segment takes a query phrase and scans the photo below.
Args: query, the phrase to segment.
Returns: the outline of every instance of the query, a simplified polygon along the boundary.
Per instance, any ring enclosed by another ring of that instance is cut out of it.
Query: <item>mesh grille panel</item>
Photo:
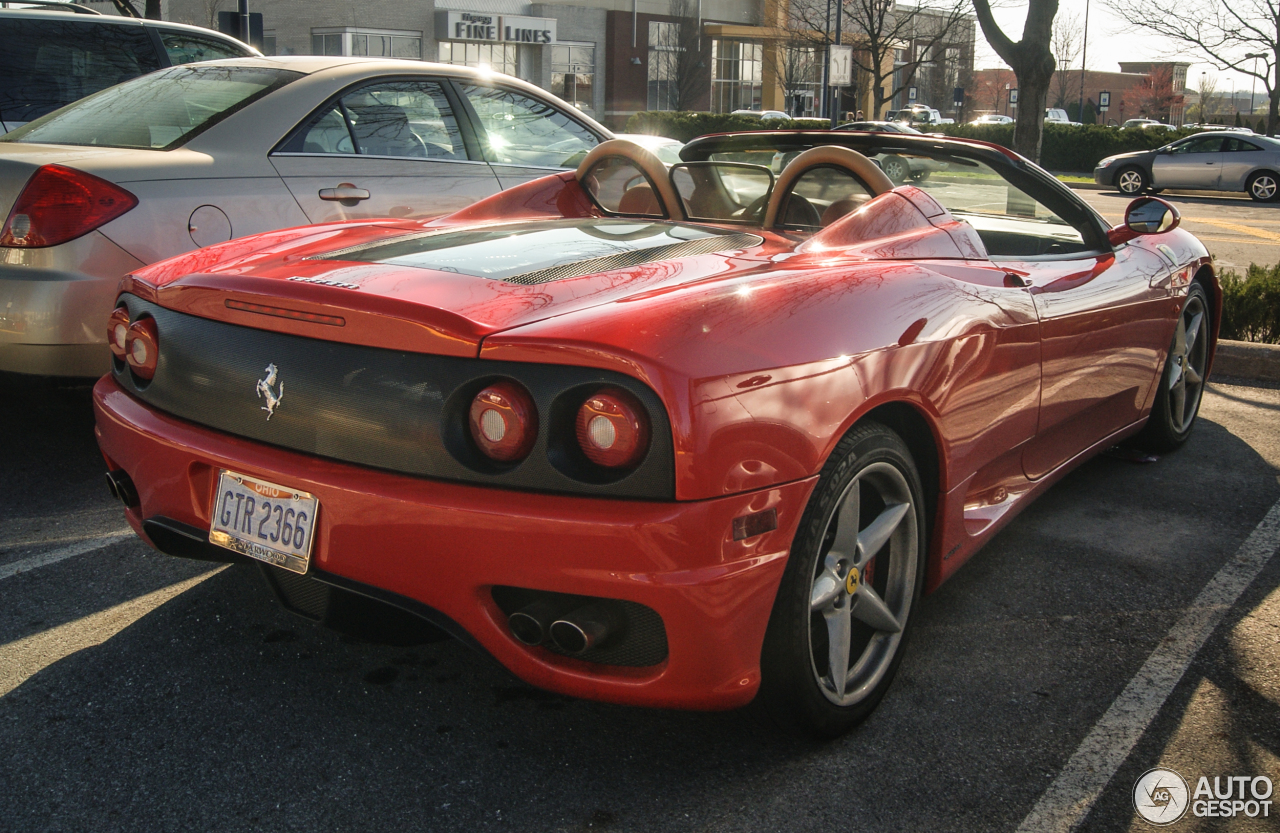
[[[330,594],[330,590],[328,586],[311,578],[269,565],[261,565],[271,585],[286,608],[295,613],[316,621],[323,619],[327,610]]]

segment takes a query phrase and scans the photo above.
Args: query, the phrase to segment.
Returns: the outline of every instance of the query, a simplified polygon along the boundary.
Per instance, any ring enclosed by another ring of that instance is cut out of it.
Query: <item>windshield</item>
[[[232,66],[181,66],[153,73],[115,86],[67,106],[5,136],[0,141],[168,150],[182,145],[207,128],[259,98],[301,77],[302,73],[279,69]]]

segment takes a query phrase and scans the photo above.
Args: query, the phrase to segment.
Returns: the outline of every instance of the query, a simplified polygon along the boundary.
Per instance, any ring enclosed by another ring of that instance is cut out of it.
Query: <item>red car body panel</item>
[[[573,696],[662,707],[727,708],[749,703],[758,688],[760,645],[791,540],[815,478],[701,502],[638,502],[505,491],[498,502],[492,489],[390,474],[265,447],[169,417],[136,401],[108,376],[94,387],[98,439],[113,468],[124,468],[138,486],[140,508],[126,511],[130,525],[145,538],[141,520],[158,515],[208,529],[219,469],[226,468],[307,490],[321,501],[313,568],[374,587],[387,588],[435,608],[458,623],[502,664],[530,683]],[[635,600],[656,610],[666,623],[671,656],[658,667],[635,669],[596,665],[514,642],[488,591],[495,584]],[[778,529],[741,541],[733,541],[732,520],[742,515],[771,509],[778,511]]]
[[[502,490],[377,471],[250,442],[166,415],[134,398],[110,376],[94,388],[100,443],[112,466],[130,473],[141,502],[128,518],[140,535],[144,518],[161,515],[206,530],[218,469],[225,468],[311,491],[321,500],[314,568],[417,600],[451,617],[506,667],[530,683],[572,695],[647,705],[721,709],[750,701],[758,686],[761,643],[795,529],[824,464],[849,427],[869,416],[919,425],[915,448],[933,508],[925,589],[933,590],[1038,493],[1098,450],[1143,427],[1189,282],[1211,268],[1203,245],[1181,229],[1136,239],[1113,252],[1067,259],[989,260],[977,234],[917,187],[896,188],[805,241],[764,231],[756,248],[657,261],[564,281],[527,286],[415,267],[311,257],[410,232],[536,219],[601,217],[571,173],[524,184],[437,221],[340,224],[282,231],[212,247],[142,269],[122,283],[122,291],[193,316],[320,340],[496,361],[595,368],[622,373],[648,385],[666,407],[674,448],[674,501],[637,501]],[[671,654],[660,666],[638,669],[586,663],[514,642],[489,591],[497,584],[635,601],[655,609],[666,624]],[[735,542],[733,519],[776,508],[778,529]],[[301,320],[292,313],[340,318],[342,325]],[[267,310],[230,309],[232,300]],[[1221,294],[1210,278],[1214,309]]]

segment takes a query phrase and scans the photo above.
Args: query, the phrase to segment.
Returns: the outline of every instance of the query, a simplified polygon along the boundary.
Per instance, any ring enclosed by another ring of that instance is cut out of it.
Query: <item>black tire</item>
[[[783,727],[823,738],[835,738],[850,731],[873,711],[891,684],[902,657],[914,611],[919,603],[924,580],[927,533],[921,481],[908,449],[896,434],[882,424],[866,421],[842,439],[828,461],[801,520],[773,608],[762,653],[761,697],[768,712]],[[844,685],[836,685],[838,663],[843,655]]]
[[[911,173],[910,178],[915,182],[922,182],[928,179],[932,172],[928,170],[918,170]]]
[[[1147,425],[1135,438],[1135,445],[1159,453],[1175,450],[1186,442],[1193,429],[1202,395],[1208,358],[1209,336],[1212,322],[1206,292],[1200,283],[1192,282],[1176,326],[1165,365],[1157,383],[1158,387]]]
[[[890,154],[883,157],[880,162],[881,169],[895,186],[900,185],[910,177],[910,167],[908,162],[902,157]]]
[[[1136,166],[1128,166],[1117,172],[1115,182],[1117,189],[1126,196],[1136,196],[1151,187],[1150,177],[1140,168]]]
[[[1246,191],[1253,200],[1263,202],[1275,201],[1280,194],[1280,177],[1270,171],[1260,171],[1251,175],[1246,184]]]

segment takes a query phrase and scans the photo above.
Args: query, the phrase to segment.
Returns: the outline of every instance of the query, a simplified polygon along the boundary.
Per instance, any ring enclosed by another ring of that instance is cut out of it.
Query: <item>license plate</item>
[[[318,499],[310,494],[230,471],[222,470],[212,508],[212,520],[209,542],[249,557],[301,574],[308,569],[318,505]]]

